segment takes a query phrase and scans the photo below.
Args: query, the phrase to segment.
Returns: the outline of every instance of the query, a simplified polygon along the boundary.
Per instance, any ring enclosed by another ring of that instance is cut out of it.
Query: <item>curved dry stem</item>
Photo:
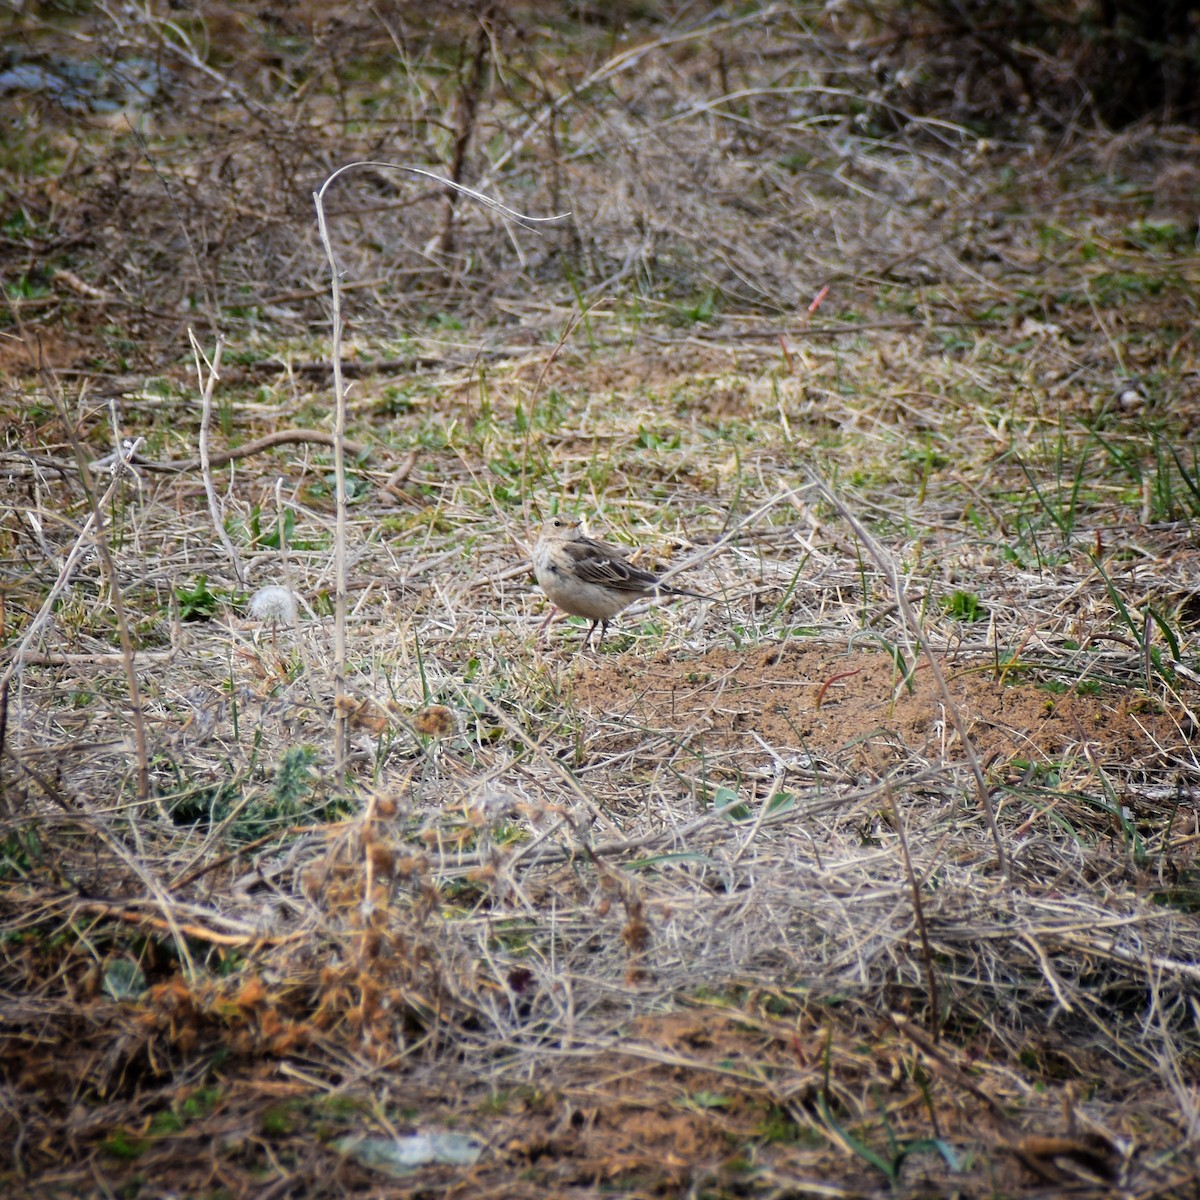
[[[339,788],[344,784],[349,722],[343,703],[345,691],[347,591],[347,496],[345,466],[346,438],[346,407],[342,360],[342,338],[343,330],[340,274],[327,223],[324,202],[326,190],[345,172],[360,167],[391,169],[431,179],[479,203],[488,209],[528,227],[562,219],[563,215],[541,218],[527,216],[480,192],[430,171],[413,166],[368,160],[347,164],[332,173],[314,194],[320,236],[331,271],[332,342],[331,347],[335,403],[334,460],[336,487],[335,560],[334,702],[335,738],[335,775]]]

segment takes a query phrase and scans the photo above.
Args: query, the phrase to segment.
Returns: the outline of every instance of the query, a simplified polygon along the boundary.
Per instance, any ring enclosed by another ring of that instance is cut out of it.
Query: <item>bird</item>
[[[613,546],[586,536],[579,519],[560,515],[551,517],[542,525],[532,556],[535,576],[540,587],[554,605],[572,615],[583,617],[592,622],[579,649],[588,648],[597,624],[601,630],[597,648],[602,646],[609,622],[623,609],[640,598],[654,594],[710,600],[714,597],[665,584],[658,576],[626,561],[632,549]]]

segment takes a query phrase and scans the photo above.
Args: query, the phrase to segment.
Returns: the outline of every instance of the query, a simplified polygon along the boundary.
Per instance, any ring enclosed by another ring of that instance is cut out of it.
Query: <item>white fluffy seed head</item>
[[[289,589],[275,585],[269,585],[261,588],[250,598],[249,609],[251,617],[257,620],[280,625],[293,623],[297,614],[297,606],[295,597]]]

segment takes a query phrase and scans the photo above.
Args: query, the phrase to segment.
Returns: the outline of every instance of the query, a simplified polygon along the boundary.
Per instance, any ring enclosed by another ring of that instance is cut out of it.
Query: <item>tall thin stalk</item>
[[[342,360],[342,339],[343,329],[340,273],[329,232],[324,205],[325,192],[345,172],[360,167],[397,170],[430,179],[474,200],[498,214],[528,227],[562,219],[566,214],[543,218],[530,217],[506,206],[489,196],[422,168],[385,162],[360,161],[347,164],[331,174],[314,194],[319,232],[331,273],[331,353],[335,407],[334,447],[335,491],[335,536],[334,719],[335,727],[334,768],[337,787],[344,786],[348,739],[348,713],[345,703],[347,582],[347,521],[348,501],[345,466],[346,440],[346,404]]]

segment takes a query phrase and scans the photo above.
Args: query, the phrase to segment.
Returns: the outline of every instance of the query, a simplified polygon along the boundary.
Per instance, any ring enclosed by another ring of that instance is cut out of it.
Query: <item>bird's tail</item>
[[[663,583],[659,583],[656,589],[661,595],[684,597],[710,601],[715,601],[717,598],[713,596],[675,587],[669,584]]]

